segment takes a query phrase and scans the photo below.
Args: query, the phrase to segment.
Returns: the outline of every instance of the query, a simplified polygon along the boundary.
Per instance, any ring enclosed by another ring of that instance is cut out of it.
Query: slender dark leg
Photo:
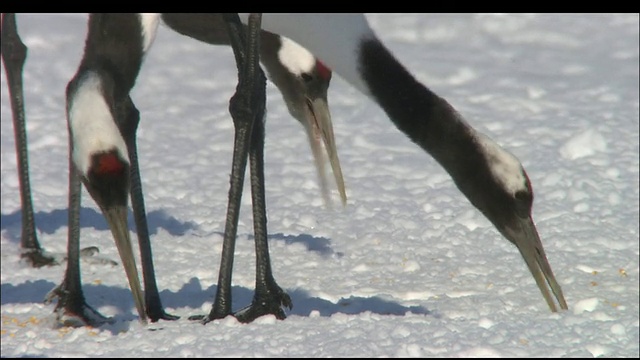
[[[275,283],[272,278],[266,245],[266,213],[264,199],[263,151],[264,137],[263,119],[264,115],[266,79],[258,63],[259,58],[258,47],[261,15],[251,14],[249,24],[249,36],[245,38],[243,28],[236,14],[224,14],[232,46],[238,67],[239,79],[235,94],[231,99],[229,108],[235,127],[234,149],[227,215],[217,291],[214,304],[210,313],[201,322],[206,323],[212,320],[225,317],[231,314],[231,283],[234,252],[240,203],[248,154],[252,148],[252,186],[253,200],[259,200],[254,205],[254,223],[259,224],[256,233],[256,249],[259,249],[258,259],[257,292],[254,301],[260,301],[261,307],[251,306],[239,314],[238,320],[248,322],[261,315],[271,313],[280,318],[285,317],[280,305],[290,306],[290,300]]]
[[[256,92],[258,108],[257,118],[254,125],[250,150],[250,179],[251,183],[255,241],[256,259],[256,281],[254,297],[250,306],[239,311],[235,315],[241,322],[248,323],[263,315],[273,314],[280,320],[287,318],[282,307],[292,308],[291,298],[278,286],[273,277],[270,261],[267,237],[267,225],[265,195],[264,160],[263,152],[264,146],[264,123],[263,119],[266,99],[265,92]],[[264,77],[260,77],[258,81],[265,81]],[[261,89],[267,84],[260,84]]]
[[[229,108],[235,126],[234,147],[228,205],[218,281],[218,286],[213,307],[209,315],[202,320],[204,324],[215,319],[223,318],[231,314],[231,283],[234,253],[239,212],[250,141],[252,127],[254,118],[248,103],[251,99],[246,90],[247,80],[243,75],[244,69],[242,62],[245,53],[242,53],[243,43],[233,41],[243,37],[242,27],[237,16],[233,19],[234,23],[230,24],[226,13],[225,20],[234,31],[230,30],[233,50],[235,55],[239,73],[239,80],[236,92],[231,99]]]
[[[30,186],[26,128],[25,123],[25,118],[22,74],[27,54],[27,48],[21,40],[17,32],[15,14],[11,13],[2,14],[2,32],[1,36],[2,50],[2,59],[4,63],[11,100],[15,138],[22,211],[22,227],[21,244],[22,252],[21,257],[26,259],[34,267],[58,265],[57,261],[51,256],[46,254],[40,245],[36,235],[35,224]]]
[[[4,13],[2,17],[2,57],[7,75],[13,118],[21,200],[22,218],[22,227],[21,244],[22,252],[21,257],[26,259],[34,267],[60,265],[54,254],[48,254],[40,245],[36,234],[30,185],[26,127],[25,121],[23,82],[22,75],[27,53],[27,48],[22,42],[17,31],[15,13]],[[85,258],[93,255],[99,252],[98,247],[92,246],[80,250],[80,257]],[[78,209],[73,210],[75,214],[79,214],[79,202]]]
[[[156,281],[145,207],[138,161],[136,137],[137,128],[140,120],[139,112],[129,96],[119,111],[119,126],[128,148],[130,163],[130,192],[139,245],[140,249],[144,283],[145,304],[146,312],[151,321],[156,323],[159,319],[170,320],[176,320],[180,317],[168,314],[164,310],[161,301]]]
[[[244,33],[237,14],[223,14],[227,26],[238,69],[239,77],[236,93],[232,96],[229,107],[235,127],[234,146],[227,211],[217,290],[213,307],[208,316],[193,316],[189,318],[193,320],[199,319],[205,324],[213,320],[225,317],[232,314],[231,307],[231,283],[234,253],[240,204],[249,148],[249,144],[254,117],[249,102],[251,97],[247,90],[247,79],[245,75],[244,58]],[[249,92],[253,89],[249,88]]]
[[[60,324],[64,326],[80,327],[88,325],[93,326],[99,326],[110,320],[91,307],[86,303],[81,284],[80,259],[80,249],[79,245],[80,229],[79,212],[81,200],[81,180],[73,164],[71,142],[69,148],[69,200],[67,266],[62,283],[47,294],[45,298],[45,303],[49,303],[58,298],[58,300],[54,311]]]

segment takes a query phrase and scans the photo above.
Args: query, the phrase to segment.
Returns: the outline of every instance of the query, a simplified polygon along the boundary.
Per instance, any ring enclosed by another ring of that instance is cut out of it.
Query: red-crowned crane
[[[86,187],[105,215],[123,257],[138,309],[142,310],[141,299],[134,263],[127,252],[128,234],[126,219],[126,194],[123,189],[130,189],[142,259],[146,315],[152,320],[178,318],[165,313],[161,304],[155,279],[138,165],[135,135],[140,116],[128,94],[135,81],[144,55],[152,43],[159,15],[141,16],[132,15],[112,16],[100,14],[90,21],[90,32],[87,37],[85,53],[81,66],[68,88],[69,129],[72,136],[73,161],[70,165],[69,261],[64,281],[47,296],[47,301],[59,298],[56,310],[60,322],[69,325],[99,324],[107,320],[85,303],[80,284],[79,269],[79,224],[80,186],[74,171],[79,170]],[[324,143],[343,205],[346,201],[343,178],[337,154],[327,99],[327,92],[332,72],[307,51],[288,39],[263,31],[260,51],[263,63],[273,82],[281,92],[290,112],[304,127],[308,135],[325,201],[329,201],[320,138]],[[21,245],[24,255],[33,266],[53,265],[56,260],[41,249],[36,236],[29,185],[22,89],[22,71],[26,56],[26,48],[18,36],[14,14],[2,14],[3,59],[7,73],[14,117],[23,209],[23,228]],[[184,35],[215,45],[229,45],[229,37],[221,14],[162,14],[162,20],[172,29]],[[130,178],[122,178],[130,172]]]
[[[265,31],[262,33],[261,60],[267,71],[271,80],[282,93],[284,100],[291,115],[303,125],[307,133],[319,179],[322,195],[326,203],[330,202],[328,186],[324,166],[325,162],[320,139],[324,140],[324,145],[343,205],[347,202],[343,177],[337,153],[327,99],[327,92],[331,77],[331,71],[303,48],[287,39]],[[37,237],[31,196],[26,135],[22,73],[28,50],[21,40],[17,31],[15,13],[3,13],[1,18],[2,24],[2,57],[7,76],[13,117],[21,201],[21,250],[21,257],[26,259],[31,266],[38,267],[50,265],[57,265],[58,259],[42,249]],[[229,45],[229,39],[222,22],[222,15],[213,13],[164,13],[162,17],[163,22],[175,31],[186,36],[214,45]],[[85,249],[89,252],[95,247]]]
[[[301,123],[306,129],[318,174],[325,204],[330,202],[328,187],[326,183],[323,155],[319,140],[322,139],[341,200],[342,204],[346,204],[346,194],[344,181],[336,147],[327,99],[327,93],[332,73],[329,69],[304,48],[288,39],[262,30],[260,41],[260,61],[264,66],[270,79],[280,91],[291,115]],[[207,43],[217,45],[229,45],[227,30],[222,25],[222,14],[214,13],[162,13],[162,21],[176,32]]]
[[[291,38],[308,49],[351,84],[381,106],[396,126],[434,158],[450,175],[459,189],[479,211],[485,215],[504,236],[518,248],[550,309],[557,312],[557,307],[549,288],[562,309],[567,309],[566,301],[550,267],[531,215],[533,196],[530,180],[517,158],[483,134],[472,128],[448,102],[417,81],[394,57],[377,38],[362,14],[339,15],[335,14],[302,14],[288,15],[266,14],[262,23],[264,29]],[[236,131],[229,201],[217,291],[211,312],[201,319],[203,323],[233,314],[241,321],[247,322],[266,314],[273,314],[281,320],[286,316],[282,308],[292,306],[290,298],[276,283],[271,270],[267,241],[262,153],[264,137],[262,118],[264,107],[264,76],[258,66],[258,33],[263,16],[255,14],[241,16],[250,25],[246,45],[241,45],[243,28],[237,22],[235,16],[226,16],[239,70],[239,85],[230,105]],[[231,280],[238,215],[247,157],[250,161],[256,249],[256,287],[252,304],[234,314],[231,309]]]
[[[396,127],[435,159],[449,174],[458,188],[467,198],[498,230],[503,236],[518,248],[551,311],[558,309],[550,293],[549,287],[562,310],[568,308],[561,289],[551,269],[532,217],[533,193],[530,179],[518,159],[485,135],[472,128],[447,101],[416,80],[382,43],[370,27],[364,14],[263,14],[262,29],[291,38],[310,51],[344,79],[380,106],[387,114]],[[229,314],[231,269],[226,258],[233,256],[233,240],[225,238],[219,282],[214,305],[206,321]],[[261,293],[257,292],[249,311],[258,308],[286,304],[288,300],[270,279],[262,280],[267,286]],[[251,15],[241,14],[242,21],[246,23]]]
[[[503,236],[518,248],[551,311],[556,312],[558,308],[552,294],[562,310],[569,307],[551,269],[531,215],[533,200],[532,186],[526,172],[517,158],[485,135],[472,128],[448,102],[417,81],[378,39],[363,14],[242,14],[242,20],[250,25],[248,39],[256,41],[256,24],[267,30],[290,38],[308,49],[348,82],[381,106],[396,126],[437,161],[450,175],[459,189],[478,210],[490,220]],[[262,166],[262,119],[255,119],[251,145],[236,142],[228,211],[217,288],[212,308],[208,315],[191,317],[205,323],[231,315],[236,316],[240,321],[247,322],[266,314],[274,314],[279,320],[286,317],[283,308],[292,306],[290,297],[277,285],[272,274],[267,243]],[[243,155],[250,151],[256,257],[256,282],[254,296],[250,305],[234,313],[231,308],[231,283],[239,201],[246,157],[242,155],[236,160],[238,150]],[[245,111],[256,106],[258,115],[263,107],[262,93],[255,89],[256,103],[243,103]],[[256,52],[257,45],[249,41],[247,53]],[[255,72],[256,82],[260,84],[260,72]],[[256,83],[250,83],[245,89],[251,89]],[[260,181],[254,181],[254,169]],[[232,101],[231,110],[237,105]]]

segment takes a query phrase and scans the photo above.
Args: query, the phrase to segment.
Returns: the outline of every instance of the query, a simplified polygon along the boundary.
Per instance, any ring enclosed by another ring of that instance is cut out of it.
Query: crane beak
[[[524,218],[517,216],[512,226],[507,226],[502,229],[504,236],[516,245],[525,261],[549,307],[552,312],[557,312],[557,307],[549,291],[548,285],[562,309],[566,310],[568,307],[563,295],[561,288],[555,278],[547,258],[539,236],[531,216]]]
[[[130,234],[128,229],[127,212],[127,206],[116,205],[102,210],[116,243],[129,283],[140,320],[145,325],[147,322],[144,306],[144,297],[141,287],[131,243]]]
[[[320,138],[322,139],[332,169],[343,206],[345,206],[347,200],[343,176],[338,156],[329,107],[326,99],[320,98],[313,99],[307,98],[307,120],[308,124],[307,129],[317,170],[321,178],[323,193],[326,193],[325,180],[324,160],[322,150],[321,152]]]

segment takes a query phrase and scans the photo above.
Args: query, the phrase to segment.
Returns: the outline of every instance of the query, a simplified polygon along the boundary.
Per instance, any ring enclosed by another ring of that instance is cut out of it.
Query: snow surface
[[[366,16],[382,40],[419,79],[453,104],[470,124],[518,156],[529,174],[535,193],[534,216],[550,262],[569,304],[569,311],[551,313],[518,252],[457,190],[448,176],[438,164],[399,132],[377,106],[336,76],[329,93],[337,144],[347,187],[348,205],[342,209],[335,189],[333,207],[324,206],[304,130],[289,115],[276,88],[269,84],[266,153],[267,198],[271,255],[276,281],[291,295],[294,305],[284,322],[268,316],[245,325],[230,317],[204,326],[187,320],[188,315],[208,313],[216,287],[230,169],[233,127],[227,108],[237,80],[231,49],[202,44],[161,27],[132,96],[143,116],[139,134],[140,159],[158,282],[167,312],[182,316],[179,321],[140,325],[122,266],[82,261],[82,276],[87,302],[116,322],[99,328],[54,328],[52,305],[43,305],[44,295],[62,280],[64,266],[34,269],[19,261],[20,209],[14,140],[6,78],[2,71],[1,214],[1,356],[94,357],[486,357],[639,357],[639,14],[537,15],[373,15]],[[87,16],[75,15],[18,15],[19,29],[30,50],[24,74],[33,196],[39,239],[48,252],[65,253],[67,230],[67,143],[63,90],[80,62]],[[249,189],[246,185],[239,226],[233,283],[233,309],[249,304],[254,286],[254,251]],[[85,190],[81,206],[82,246],[98,245],[104,258],[119,260],[112,237],[98,209]]]

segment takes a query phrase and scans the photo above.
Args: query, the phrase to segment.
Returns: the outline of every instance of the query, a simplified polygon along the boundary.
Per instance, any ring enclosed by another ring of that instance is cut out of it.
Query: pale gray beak
[[[567,310],[568,308],[560,286],[556,280],[546,256],[544,249],[533,221],[530,217],[522,218],[517,216],[513,227],[508,226],[502,229],[503,233],[510,241],[516,245],[525,261],[539,288],[548,305],[552,312],[557,312],[557,307],[549,291],[550,288],[559,304],[561,309]]]
[[[103,213],[108,223],[117,246],[118,251],[124,267],[134,299],[135,304],[141,321],[144,325],[147,323],[146,315],[144,305],[144,296],[141,288],[140,281],[134,257],[128,228],[127,213],[127,206],[113,206],[103,210]]]
[[[317,170],[320,177],[323,196],[327,204],[329,198],[326,184],[324,164],[324,158],[320,143],[320,139],[322,139],[335,179],[337,188],[340,194],[342,205],[345,206],[347,199],[343,176],[338,156],[329,107],[327,101],[321,98],[317,98],[314,100],[307,98],[307,116],[308,126],[306,127],[310,142]]]

